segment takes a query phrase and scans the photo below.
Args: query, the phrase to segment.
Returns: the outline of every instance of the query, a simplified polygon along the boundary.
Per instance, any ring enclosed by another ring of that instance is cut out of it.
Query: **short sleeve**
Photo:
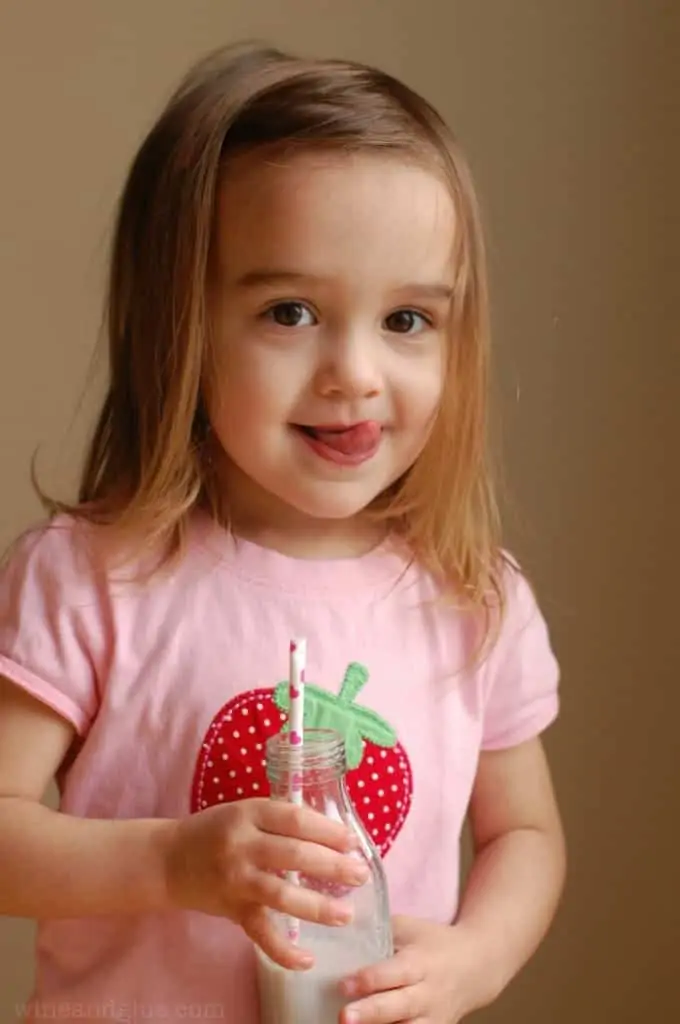
[[[484,721],[482,748],[488,750],[510,748],[537,736],[556,719],[559,709],[559,667],[551,645],[547,624],[538,606],[531,588],[519,569],[509,565],[506,571],[506,607],[499,634],[486,664]]]
[[[69,720],[81,736],[86,734],[96,714],[98,701],[96,654],[102,640],[97,589],[77,525],[62,516],[46,525],[26,533],[15,542],[0,567],[0,674]]]

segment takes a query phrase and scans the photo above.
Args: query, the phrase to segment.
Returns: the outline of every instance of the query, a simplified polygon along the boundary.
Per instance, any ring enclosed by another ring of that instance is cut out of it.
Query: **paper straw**
[[[306,658],[306,641],[302,639],[291,640],[290,647],[289,678],[289,740],[292,750],[290,769],[289,798],[294,805],[303,806],[303,796],[302,754],[304,730],[304,681]],[[291,917],[288,921],[288,932],[290,940],[296,943],[299,939],[300,925],[296,918]],[[293,884],[299,884],[298,872],[290,871],[287,879]]]

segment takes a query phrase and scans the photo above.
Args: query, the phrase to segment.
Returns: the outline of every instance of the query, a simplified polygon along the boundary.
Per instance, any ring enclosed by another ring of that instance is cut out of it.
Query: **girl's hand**
[[[457,926],[445,926],[411,918],[400,917],[393,920],[396,953],[392,958],[358,972],[343,982],[343,993],[354,1001],[344,1009],[341,1019],[342,1024],[454,1024],[487,1001],[483,988],[483,968],[465,931]]]
[[[286,881],[285,872],[297,871],[321,881],[346,886],[360,885],[368,879],[368,867],[359,859],[347,855],[355,846],[352,835],[345,827],[308,808],[266,799],[247,799],[236,803],[214,807],[172,823],[163,855],[168,894],[173,906],[227,917],[242,926],[246,933],[273,961],[291,969],[311,967],[312,957],[290,943],[268,915],[269,908],[299,919],[331,925],[347,924],[351,913],[340,901]]]

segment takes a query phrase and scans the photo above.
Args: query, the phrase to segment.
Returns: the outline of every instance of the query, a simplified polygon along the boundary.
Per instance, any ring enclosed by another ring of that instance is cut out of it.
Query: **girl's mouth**
[[[382,437],[382,426],[376,421],[370,420],[347,425],[311,425],[293,424],[294,428],[303,441],[318,455],[328,461],[341,465],[358,465],[373,457],[379,448]]]

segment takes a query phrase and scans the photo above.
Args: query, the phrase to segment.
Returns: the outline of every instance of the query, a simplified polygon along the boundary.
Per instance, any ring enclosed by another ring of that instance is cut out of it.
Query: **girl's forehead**
[[[451,277],[457,219],[451,194],[444,180],[432,170],[395,156],[375,153],[324,153],[303,153],[278,159],[239,158],[228,168],[221,185],[217,212],[216,239],[221,275],[229,281],[280,270],[328,278],[356,276],[401,280],[443,280]]]

